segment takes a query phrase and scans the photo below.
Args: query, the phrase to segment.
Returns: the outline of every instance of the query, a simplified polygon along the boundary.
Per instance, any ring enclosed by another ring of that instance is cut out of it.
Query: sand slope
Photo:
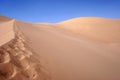
[[[88,18],[90,19],[80,19],[67,21],[57,24],[39,24],[27,23],[15,20],[14,23],[14,27],[17,27],[18,29],[22,34],[27,42],[27,46],[28,44],[34,51],[33,55],[31,56],[39,55],[40,57],[41,65],[48,71],[43,71],[46,73],[53,79],[51,80],[120,80],[120,42],[119,34],[120,30],[119,29],[120,25],[118,21],[114,20],[104,19],[94,19]],[[80,26],[82,25],[80,24],[85,25],[85,24],[88,26],[85,26],[86,28]],[[42,73],[44,77],[49,77]],[[98,26],[102,24],[102,27]],[[105,33],[103,35],[101,31]],[[13,79],[18,80],[18,78]],[[88,31],[87,27],[88,28],[90,28]],[[31,69],[35,69],[33,68],[28,68]],[[70,26],[68,29],[68,25]],[[82,33],[79,31],[83,31]],[[97,28],[94,27],[97,26]],[[114,35],[112,36],[109,35]],[[22,79],[25,80],[27,79]]]
[[[10,18],[0,15],[0,23],[3,22],[9,21],[13,19],[11,18]]]
[[[26,39],[22,33],[15,24],[15,20],[11,20],[9,21],[3,21],[0,25],[0,80],[47,80],[51,79],[49,77],[42,66],[41,66],[40,62],[39,57],[29,46],[28,44],[30,43],[26,40]]]
[[[8,42],[12,39],[14,38],[14,34],[13,27],[14,24],[13,23],[14,20],[10,20],[10,21],[0,23],[0,46]]]
[[[86,18],[77,18],[69,20],[59,23],[62,27],[72,31],[73,32],[78,33],[83,36],[90,37],[88,38],[94,39],[105,42],[120,42],[120,36],[119,38],[120,32],[120,20],[116,20],[101,18],[94,18],[96,17],[92,18],[93,17],[89,18],[85,17]]]

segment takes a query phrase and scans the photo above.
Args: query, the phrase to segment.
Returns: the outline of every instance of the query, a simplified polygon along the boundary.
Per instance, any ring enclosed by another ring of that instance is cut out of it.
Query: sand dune
[[[39,58],[39,56],[34,52],[33,51],[27,44],[29,44],[24,36],[21,31],[20,32],[16,25],[15,24],[15,20],[12,20],[8,21],[2,21],[4,22],[0,24],[0,80],[48,80],[49,78],[49,77],[44,71],[43,72],[44,68],[42,69]]]
[[[59,23],[63,28],[71,30],[73,32],[78,33],[83,36],[90,37],[88,38],[94,39],[105,42],[120,42],[120,36],[119,38],[120,32],[120,20],[116,20],[101,18],[94,18],[96,17],[92,18],[93,17],[89,18],[85,17],[87,18],[77,18],[69,20]]]
[[[14,37],[13,24],[14,20],[11,20],[6,22],[0,23],[0,46],[6,43],[7,41],[8,43],[11,39],[15,38]]]
[[[0,23],[3,22],[9,21],[13,19],[11,18],[10,18],[0,15]]]
[[[0,54],[2,53],[5,55],[0,55],[0,72],[0,77],[5,79],[6,80],[47,80],[45,79],[52,80],[120,80],[120,36],[119,38],[120,30],[120,25],[119,20],[114,20],[98,18],[76,18],[78,19],[74,19],[55,24],[40,24],[28,23],[16,20],[8,21],[4,21],[4,25],[0,24],[0,31],[1,35],[5,36],[5,33],[7,33],[9,29],[8,28],[6,25],[9,23],[9,25],[13,26],[15,28],[10,29],[10,30],[14,32],[14,37],[8,39],[0,37],[0,42],[1,40]],[[3,39],[8,40],[3,43],[1,39]],[[1,74],[1,72],[8,74],[6,75]],[[9,64],[12,67],[8,68]],[[2,26],[6,26],[7,27],[2,28],[4,27]],[[36,66],[32,65],[37,65],[37,68]]]

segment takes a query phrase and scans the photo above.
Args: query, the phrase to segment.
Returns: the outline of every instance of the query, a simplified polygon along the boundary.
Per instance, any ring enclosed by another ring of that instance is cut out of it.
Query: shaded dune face
[[[11,18],[10,18],[0,15],[0,23],[3,22],[9,21],[13,19]]]
[[[28,43],[24,36],[19,30],[17,27],[18,26],[13,25],[15,26],[11,26],[14,28],[12,28],[7,31],[6,27],[5,25],[3,29],[2,27],[4,26],[0,26],[0,29],[3,30],[4,33],[0,34],[6,36],[4,35],[5,32],[6,35],[6,33],[10,34],[9,31],[10,30],[15,34],[13,35],[7,35],[6,37],[13,36],[15,37],[5,38],[6,39],[10,39],[5,42],[3,43],[5,44],[0,45],[0,80],[48,80],[50,79],[48,75],[44,72],[45,70],[43,66],[42,68],[40,61],[39,56],[34,52],[33,51],[29,46],[29,41]],[[7,25],[15,24],[14,23],[14,22],[11,23]],[[9,25],[8,27],[10,27]],[[2,39],[4,39],[3,37]]]
[[[111,43],[112,42],[120,42],[120,36],[119,38],[120,32],[120,20],[115,20],[100,18],[89,18],[85,17],[87,18],[77,18],[69,20],[62,22],[61,22],[58,24],[62,26],[61,27],[71,31],[75,33],[77,33],[82,36],[87,36],[85,37],[93,40],[95,40],[105,42]]]

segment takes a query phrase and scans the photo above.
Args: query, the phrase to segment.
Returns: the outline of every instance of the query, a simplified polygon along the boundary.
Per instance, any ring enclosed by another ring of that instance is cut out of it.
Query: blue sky
[[[45,22],[54,23],[63,21],[69,19],[79,17],[96,17],[113,18],[120,18],[120,0],[0,0],[0,14],[13,18],[24,21],[31,22]]]

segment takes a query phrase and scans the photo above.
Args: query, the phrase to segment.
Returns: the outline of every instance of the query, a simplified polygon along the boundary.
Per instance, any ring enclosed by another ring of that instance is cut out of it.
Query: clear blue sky
[[[13,18],[24,21],[31,22],[45,22],[54,23],[69,19],[79,17],[96,17],[113,18],[120,18],[120,0],[0,0],[0,14]]]

